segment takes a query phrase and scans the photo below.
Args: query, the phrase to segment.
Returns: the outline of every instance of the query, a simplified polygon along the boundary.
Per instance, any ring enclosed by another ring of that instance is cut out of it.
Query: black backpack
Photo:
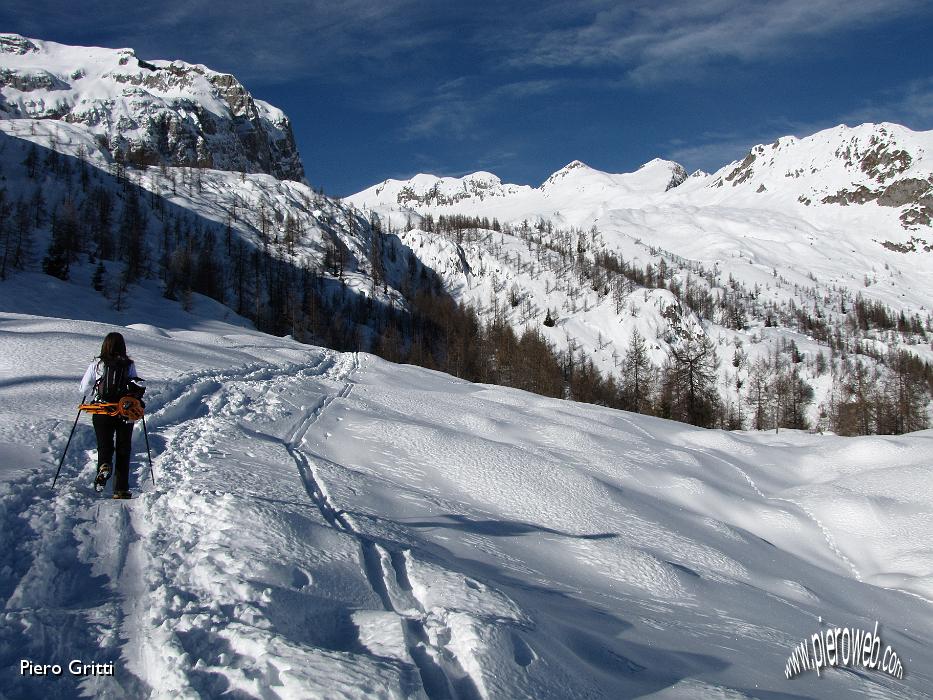
[[[99,401],[111,403],[118,401],[124,396],[131,394],[130,385],[129,369],[131,362],[127,360],[116,360],[112,362],[101,362],[101,376],[96,382],[97,396]]]

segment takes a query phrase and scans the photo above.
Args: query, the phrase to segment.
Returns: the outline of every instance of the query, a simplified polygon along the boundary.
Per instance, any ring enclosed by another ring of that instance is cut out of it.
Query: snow
[[[113,149],[121,148],[124,154],[149,151],[149,162],[212,165],[224,170],[269,172],[274,165],[276,175],[303,181],[301,165],[295,153],[289,123],[282,110],[253,98],[233,76],[182,61],[140,60],[133,50],[72,46],[9,34],[0,34],[0,119],[43,119],[60,120],[84,127],[89,138],[99,139]],[[261,132],[255,141],[272,147],[274,164],[264,162],[259,151],[251,153],[241,139],[244,130]]]
[[[727,177],[742,164],[732,163],[711,174],[687,178],[681,185],[667,189],[672,177],[683,170],[678,164],[656,158],[632,173],[606,174],[576,160],[551,175],[540,188],[502,184],[502,195],[492,198],[464,197],[449,203],[401,201],[398,193],[407,187],[421,197],[439,182],[446,192],[464,188],[469,180],[418,175],[408,181],[387,181],[345,199],[356,206],[390,216],[393,222],[405,221],[400,205],[419,214],[468,214],[517,224],[545,219],[561,227],[600,228],[609,249],[625,251],[635,239],[709,266],[720,264],[723,273],[751,285],[762,280],[755,270],[776,271],[788,280],[812,282],[803,274],[810,271],[825,288],[836,284],[901,309],[928,309],[933,292],[933,264],[929,255],[896,253],[881,246],[882,241],[906,242],[914,232],[906,230],[898,218],[904,208],[878,206],[877,202],[845,206],[821,203],[822,197],[862,185],[874,190],[904,178],[928,179],[933,172],[927,153],[933,152],[933,132],[916,132],[896,124],[881,123],[849,127],[842,125],[802,138],[784,137],[772,144],[753,147],[748,179]],[[908,152],[911,161],[902,172],[892,174],[882,166],[880,175],[869,174],[865,157],[877,150],[886,153]],[[865,286],[864,275],[880,275],[897,283]],[[801,197],[812,200],[809,206],[801,203]],[[808,261],[802,272],[800,260]]]
[[[804,138],[784,137],[772,144],[755,146],[746,159],[725,166],[713,174],[697,173],[689,178],[678,164],[656,158],[632,173],[604,173],[576,160],[557,171],[538,188],[497,183],[495,197],[473,194],[470,175],[462,179],[420,174],[407,181],[387,181],[345,199],[365,212],[374,212],[424,264],[439,273],[452,297],[475,308],[483,320],[504,316],[519,333],[528,328],[540,331],[560,352],[578,348],[604,374],[616,375],[635,327],[647,339],[654,364],[663,365],[675,326],[663,312],[675,302],[662,292],[634,289],[619,307],[609,296],[580,281],[571,263],[542,248],[555,244],[573,250],[582,238],[589,258],[606,251],[642,268],[664,262],[683,286],[689,277],[721,298],[733,281],[742,286],[735,293],[758,304],[805,310],[827,319],[830,326],[846,323],[840,310],[858,296],[887,305],[893,311],[928,318],[933,294],[933,258],[920,248],[905,254],[882,245],[908,243],[913,236],[929,243],[928,226],[906,227],[899,217],[914,204],[888,208],[874,201],[845,205],[823,202],[823,197],[863,187],[875,193],[904,178],[933,182],[933,170],[927,155],[933,148],[933,132],[916,132],[893,123],[833,127]],[[764,327],[764,313],[752,314],[738,331],[713,314],[702,319],[686,307],[677,314],[685,327],[701,328],[715,340],[720,365],[718,390],[726,403],[742,407],[745,399],[735,387],[746,379],[746,367],[730,367],[735,347],[751,360],[773,356],[782,343],[793,341],[812,363],[819,353],[828,358],[830,349],[790,327]],[[479,216],[512,226],[512,235],[478,229],[457,238],[424,232],[424,216]],[[891,349],[902,349],[924,359],[931,357],[930,344],[917,338],[870,336],[863,343],[883,356]],[[807,369],[802,376],[817,391],[807,413],[814,426],[833,388],[826,377]],[[542,326],[548,310],[559,319],[554,329]],[[506,300],[520,300],[516,308],[505,307]],[[563,240],[549,230],[563,230]]]
[[[927,697],[933,685],[933,522],[930,513],[932,431],[897,437],[842,438],[789,431],[774,434],[726,433],[484,385],[362,354],[343,354],[261,334],[217,305],[195,296],[192,314],[143,287],[128,309],[115,313],[88,287],[25,273],[0,284],[0,459],[0,589],[4,602],[0,632],[0,691],[7,697],[47,697],[488,698]],[[78,377],[110,329],[123,332],[140,371],[149,381],[147,421],[156,481],[150,479],[143,438],[135,434],[131,502],[103,500],[93,492],[94,438],[87,417],[81,418],[55,491],[49,486],[74,418]],[[876,672],[807,674],[788,682],[782,670],[792,646],[818,629],[823,624],[879,627],[907,669],[901,682]],[[40,663],[115,662],[114,677],[19,677],[20,657]]]
[[[89,285],[92,266],[75,264],[71,283],[25,271],[0,284],[0,697],[487,698],[929,697],[933,689],[933,563],[929,457],[933,433],[851,439],[784,430],[779,434],[725,433],[483,385],[361,354],[342,354],[266,335],[216,302],[194,295],[188,312],[163,298],[156,282],[141,280],[119,313]],[[493,173],[389,180],[348,200],[405,229],[386,241],[398,255],[386,279],[403,277],[407,249],[438,273],[452,295],[487,314],[516,290],[519,303],[503,312],[516,328],[534,327],[553,309],[558,324],[540,331],[561,350],[579,344],[601,369],[612,372],[634,329],[645,337],[655,365],[664,360],[671,335],[688,328],[711,335],[725,358],[741,345],[752,362],[789,338],[811,359],[821,348],[810,337],[753,320],[742,330],[725,329],[682,308],[668,289],[635,289],[617,311],[610,299],[580,283],[565,262],[516,235],[479,229],[460,242],[419,229],[424,214],[462,213],[533,225],[543,218],[560,227],[599,228],[589,243],[642,265],[680,256],[737,279],[780,304],[844,287],[908,311],[927,308],[933,287],[930,256],[892,252],[878,243],[908,239],[894,207],[822,204],[821,197],[855,185],[878,188],[895,176],[869,174],[863,158],[880,146],[913,154],[902,175],[926,179],[931,135],[885,124],[831,130],[754,148],[750,169],[738,162],[684,181],[681,166],[655,158],[633,173],[603,173],[575,160],[537,188],[502,183]],[[319,266],[328,240],[344,244],[357,264],[347,271],[347,288],[366,290],[367,231],[351,208],[271,175],[174,168],[134,170],[139,186],[260,246],[258,211],[289,211],[303,226],[293,261]],[[146,101],[173,109],[186,99],[218,115],[231,109],[206,82],[207,67],[158,61],[186,76],[141,93],[114,76],[144,75],[131,50],[83,49],[0,34],[5,68],[34,89],[3,88],[8,105],[35,117],[67,106],[94,121],[96,104],[116,100],[107,119],[133,118]],[[80,418],[55,490],[50,485],[75,418],[78,379],[107,331],[123,332],[142,375],[149,380],[147,422],[155,481],[139,428],[134,439],[132,502],[114,502],[93,493],[94,436],[86,415]],[[825,624],[872,628],[874,620],[903,660],[908,676],[897,682],[877,672],[834,672],[787,681],[782,670],[792,647]],[[11,163],[22,161],[29,141],[107,168],[111,158],[86,125],[39,119],[2,119],[0,149]],[[23,657],[38,663],[114,662],[115,677],[23,677],[16,672]],[[280,110],[255,100],[261,119],[284,139],[288,125]],[[10,169],[3,176],[10,200],[35,188]],[[41,183],[51,200],[63,186],[49,177]],[[808,377],[825,395],[830,377]],[[740,374],[726,368],[720,383],[733,384]],[[404,303],[392,287],[387,300]]]

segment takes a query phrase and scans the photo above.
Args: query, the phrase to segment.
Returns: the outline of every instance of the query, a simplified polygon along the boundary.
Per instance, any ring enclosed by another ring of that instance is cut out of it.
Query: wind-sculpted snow
[[[0,405],[0,597],[0,689],[5,697],[510,698],[726,697],[923,698],[933,686],[933,559],[928,460],[933,434],[846,439],[785,431],[778,435],[705,431],[661,420],[461,381],[447,375],[273,338],[223,319],[189,315],[168,302],[152,300],[146,314],[99,312],[99,322],[68,317],[69,304],[47,302],[58,317],[8,310],[26,280],[2,285]],[[157,482],[152,484],[139,427],[134,441],[132,501],[104,500],[93,492],[94,438],[87,418],[80,421],[55,492],[49,485],[74,417],[77,380],[107,330],[123,331],[139,369],[149,381],[147,420]],[[875,619],[904,662],[905,678],[833,671],[786,681],[783,667],[792,648],[821,624],[872,628]],[[114,677],[27,677],[17,673],[23,658],[39,663],[114,662]]]

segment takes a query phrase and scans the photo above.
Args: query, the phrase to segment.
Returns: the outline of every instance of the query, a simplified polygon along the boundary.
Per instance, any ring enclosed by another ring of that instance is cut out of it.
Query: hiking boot
[[[132,499],[132,493],[127,490],[115,490],[112,497],[114,499]]]
[[[98,466],[97,473],[94,484],[95,490],[99,492],[103,490],[106,483],[109,479],[112,473],[112,468],[109,463],[105,463]]]

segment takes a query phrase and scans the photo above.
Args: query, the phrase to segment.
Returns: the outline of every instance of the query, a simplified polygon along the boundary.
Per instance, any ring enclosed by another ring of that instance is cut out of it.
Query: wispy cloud
[[[741,158],[755,145],[772,143],[779,137],[791,135],[802,138],[840,124],[855,126],[868,122],[894,122],[919,130],[929,129],[933,121],[933,77],[893,86],[881,95],[854,108],[820,120],[802,121],[776,116],[757,129],[744,132],[706,132],[693,137],[689,142],[683,139],[671,139],[663,156],[681,163],[689,169],[702,169],[710,172]]]
[[[467,139],[472,132],[480,106],[467,95],[469,80],[465,77],[458,77],[444,82],[422,95],[420,99],[411,103],[407,109],[409,116],[402,129],[401,140],[411,141],[441,133],[458,140]]]
[[[410,97],[405,107],[411,116],[402,131],[401,138],[405,140],[416,140],[442,134],[457,140],[476,140],[481,137],[475,130],[483,116],[501,108],[503,101],[519,101],[552,93],[563,85],[564,81],[556,79],[531,79],[504,83],[490,88],[483,81],[464,76],[442,83],[416,100]]]
[[[494,89],[488,96],[492,99],[506,98],[513,99],[522,99],[534,96],[544,95],[555,91],[566,85],[567,81],[558,79],[530,79],[528,80],[512,82],[503,84]]]
[[[478,60],[477,72],[501,66],[506,69],[619,66],[630,79],[646,82],[692,76],[720,61],[751,61],[794,53],[806,41],[843,31],[931,12],[931,3],[912,0],[672,0],[660,4],[654,0],[578,0],[572,3],[552,1],[532,5],[523,0],[505,4],[479,2],[468,7],[450,3],[424,3],[414,0],[277,0],[272,2],[193,0],[137,4],[106,0],[90,3],[88,12],[63,11],[59,0],[35,0],[27,5],[7,4],[0,12],[4,27],[42,35],[85,36],[139,49],[148,58],[187,57],[263,81],[292,80],[310,71],[319,73],[318,79],[351,80],[356,76],[411,72],[446,56],[447,46],[456,45]]]
[[[36,0],[23,7],[7,6],[0,11],[4,26],[43,38],[60,38],[78,43],[83,36],[96,43],[133,48],[144,58],[184,58],[222,70],[234,71],[242,78],[266,82],[289,81],[313,73],[318,80],[347,80],[358,74],[372,73],[375,65],[391,71],[395,59],[446,38],[453,29],[440,30],[428,24],[424,8],[415,0],[281,0],[274,2],[188,0],[184,2],[132,3],[104,0],[93,2],[88,12],[63,11],[59,0]]]
[[[529,31],[500,31],[495,39],[516,47],[509,61],[514,66],[563,67],[620,66],[634,81],[649,82],[695,77],[718,61],[753,61],[794,54],[804,41],[838,32],[890,21],[910,15],[930,12],[929,4],[900,0],[779,0],[768,2],[750,2],[746,0],[710,0],[700,3],[690,0],[672,0],[664,4],[643,0],[621,3],[608,0],[586,3],[582,18],[579,5],[575,7],[564,28],[539,27]]]
[[[712,172],[733,161],[741,158],[750,148],[762,140],[736,135],[726,135],[719,137],[705,137],[692,144],[673,147],[664,153],[664,158],[678,162],[691,171],[698,169]]]
[[[843,115],[841,121],[850,124],[854,123],[892,121],[917,129],[929,129],[933,124],[933,77],[906,83],[889,89],[877,98],[868,101]]]

